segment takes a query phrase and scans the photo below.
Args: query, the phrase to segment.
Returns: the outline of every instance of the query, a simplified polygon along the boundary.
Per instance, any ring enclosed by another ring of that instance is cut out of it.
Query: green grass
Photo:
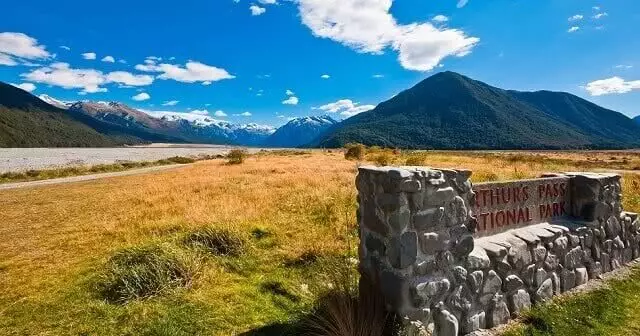
[[[41,180],[93,174],[124,171],[132,169],[166,165],[177,164],[184,164],[193,163],[203,158],[193,158],[176,156],[170,158],[153,161],[124,161],[111,164],[101,164],[89,166],[79,166],[51,169],[35,170],[31,170],[20,172],[7,172],[0,174],[0,183],[23,182],[30,181]]]
[[[523,315],[522,322],[504,333],[503,336],[543,336],[550,335],[559,336],[622,335],[640,335],[640,307],[638,303],[640,299],[640,268],[635,267],[630,276],[623,279],[610,280],[607,287],[586,293],[571,295],[565,298],[556,299],[549,303],[534,307]]]

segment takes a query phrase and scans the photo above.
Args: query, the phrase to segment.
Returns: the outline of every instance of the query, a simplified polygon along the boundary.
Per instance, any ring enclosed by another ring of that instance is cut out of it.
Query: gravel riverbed
[[[46,169],[84,165],[108,164],[120,161],[153,161],[175,156],[189,156],[226,154],[230,150],[238,147],[211,145],[152,144],[145,146],[122,147],[112,148],[0,148],[0,173],[12,171],[24,171],[32,169]],[[261,148],[248,148],[248,152],[258,152]]]

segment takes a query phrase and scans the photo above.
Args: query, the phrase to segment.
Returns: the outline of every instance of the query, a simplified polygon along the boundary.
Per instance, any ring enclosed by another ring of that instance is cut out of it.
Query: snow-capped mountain
[[[309,143],[338,122],[330,116],[324,115],[326,116],[312,116],[296,118],[292,119],[286,124],[277,129],[278,130],[266,140],[265,144],[269,146],[278,147],[297,147],[305,145]]]
[[[42,94],[38,96],[38,98],[47,103],[54,106],[59,108],[66,109],[74,103],[72,102],[68,102],[59,100],[50,96],[45,94]]]

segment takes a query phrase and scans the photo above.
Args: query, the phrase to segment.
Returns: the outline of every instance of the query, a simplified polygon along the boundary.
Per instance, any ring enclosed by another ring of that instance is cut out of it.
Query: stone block
[[[444,213],[444,207],[436,207],[417,212],[413,217],[415,229],[419,231],[431,231],[439,229],[443,223]]]
[[[514,292],[524,286],[524,283],[518,276],[514,275],[510,275],[505,278],[505,279],[503,283],[503,287],[505,292],[509,293]]]
[[[486,275],[485,278],[485,282],[482,291],[483,295],[490,294],[496,294],[501,289],[502,285],[502,280],[494,270],[489,270]]]
[[[508,307],[506,303],[501,295],[496,295],[492,300],[491,308],[489,310],[489,317],[487,322],[487,326],[491,328],[507,323],[510,317],[510,313]]]
[[[435,335],[444,336],[458,336],[459,328],[458,319],[451,313],[445,309],[440,304],[434,309],[433,316],[435,328]]]
[[[511,313],[512,317],[518,316],[522,311],[531,307],[531,301],[529,293],[525,289],[521,289],[508,296],[508,308]]]
[[[476,244],[471,252],[467,257],[467,269],[470,271],[490,268],[490,260],[487,254],[484,249]]]
[[[553,286],[552,279],[547,279],[539,286],[535,293],[535,301],[538,302],[544,302],[552,298],[553,294]]]
[[[470,333],[477,330],[486,328],[486,316],[484,310],[473,314],[470,314],[463,329],[464,334],[465,333]]]
[[[562,292],[565,292],[575,287],[576,285],[576,275],[574,270],[570,270],[565,268],[560,273],[561,286]]]
[[[589,279],[587,269],[585,268],[576,268],[575,270],[576,278],[575,282],[576,286],[579,286],[585,284],[588,280]]]
[[[389,241],[388,258],[392,266],[399,269],[404,269],[411,265],[416,261],[417,255],[417,236],[415,232],[409,231],[401,235],[400,237],[396,236],[392,237]]]
[[[429,255],[433,255],[439,252],[444,251],[448,248],[449,242],[449,233],[445,230],[440,230],[442,231],[424,233],[420,235],[420,247],[423,253]]]
[[[394,211],[388,215],[388,220],[387,220],[389,227],[393,229],[397,233],[403,232],[408,226],[409,228],[411,218],[411,214],[410,210],[408,206],[404,206],[395,211]]]

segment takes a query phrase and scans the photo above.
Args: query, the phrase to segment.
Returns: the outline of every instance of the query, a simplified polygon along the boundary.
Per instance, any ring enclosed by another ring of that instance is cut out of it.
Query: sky
[[[566,91],[632,117],[640,113],[640,1],[628,0],[591,1],[587,0],[240,0],[128,1],[29,0],[3,3],[0,25],[0,81],[11,83],[38,95],[45,94],[64,101],[118,101],[139,109],[159,113],[166,111],[205,115],[235,123],[250,123],[278,126],[293,117],[328,114],[336,118],[344,118],[368,110],[439,71],[454,71],[505,89]]]

